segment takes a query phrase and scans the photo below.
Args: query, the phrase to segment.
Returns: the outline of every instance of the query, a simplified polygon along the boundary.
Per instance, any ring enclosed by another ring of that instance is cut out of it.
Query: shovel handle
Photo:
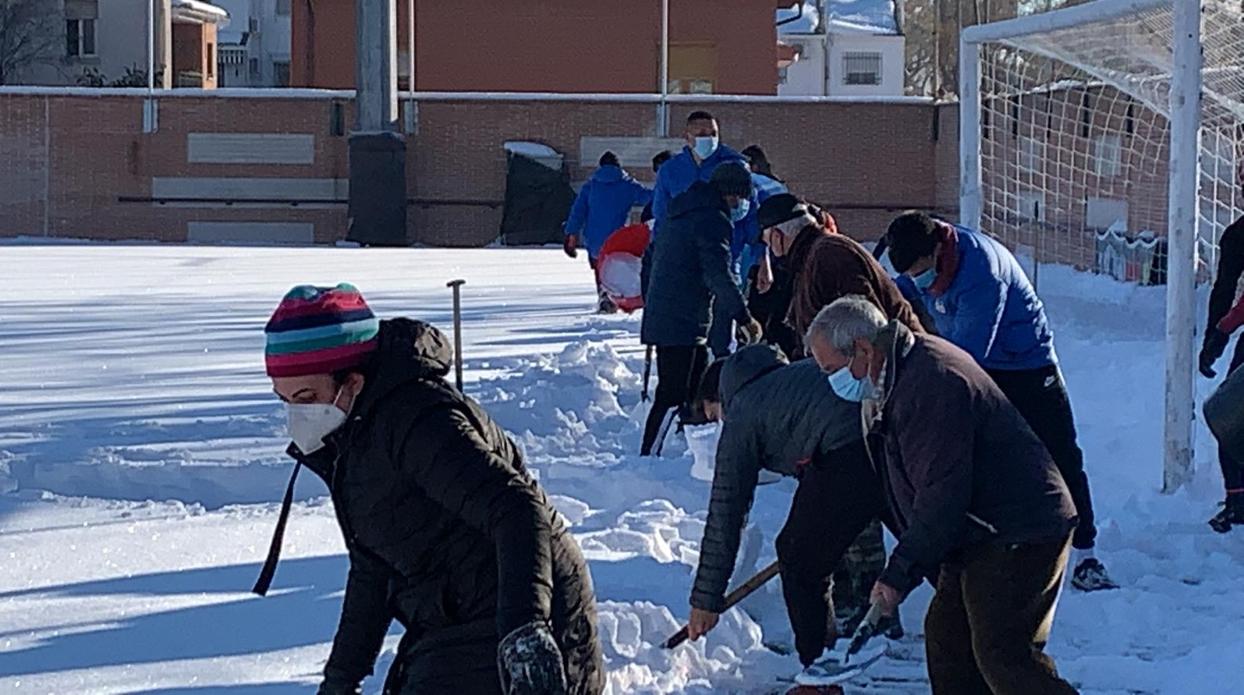
[[[725,598],[725,609],[727,610],[740,602],[769,581],[779,573],[779,565],[776,560],[731,592]],[[684,643],[689,638],[689,626],[684,625],[680,630],[666,640],[661,646],[665,649],[672,649]]]

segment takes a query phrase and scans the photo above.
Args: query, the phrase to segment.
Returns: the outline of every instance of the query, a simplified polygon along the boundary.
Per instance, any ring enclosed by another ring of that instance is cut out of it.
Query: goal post
[[[993,233],[1010,244],[1032,247],[1036,262],[1063,262],[1141,283],[1166,283],[1164,443],[1163,491],[1173,492],[1192,477],[1195,400],[1196,281],[1211,275],[1217,236],[1242,211],[1236,170],[1244,145],[1244,18],[1239,0],[1097,0],[1088,3],[968,28],[961,35],[960,92],[960,219],[965,226]]]

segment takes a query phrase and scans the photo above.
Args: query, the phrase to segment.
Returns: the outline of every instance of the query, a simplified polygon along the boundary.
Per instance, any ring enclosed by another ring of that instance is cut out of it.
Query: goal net
[[[1244,29],[1240,0],[1098,0],[1086,4],[970,28],[963,33],[961,77],[962,220],[1031,253],[1036,261],[1068,264],[1143,284],[1167,284],[1167,381],[1165,489],[1173,490],[1190,476],[1192,468],[1194,282],[1212,277],[1219,234],[1242,213],[1237,161],[1244,152]]]

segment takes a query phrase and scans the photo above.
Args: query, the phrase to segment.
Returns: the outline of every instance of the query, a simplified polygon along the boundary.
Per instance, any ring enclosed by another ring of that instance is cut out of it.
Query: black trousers
[[[886,558],[881,525],[877,518],[882,502],[878,480],[872,471],[863,440],[829,453],[826,459],[805,464],[798,473],[799,482],[787,520],[776,541],[783,593],[795,638],[795,646],[801,662],[807,666],[820,657],[827,645],[829,620],[835,616],[848,617],[852,612],[869,605],[869,595],[874,583],[884,569]],[[856,539],[841,557],[826,549],[826,538],[848,534]],[[832,601],[827,601],[827,590],[831,583],[834,576]]]
[[[988,370],[991,377],[1021,414],[1049,452],[1066,483],[1079,515],[1079,521],[1072,538],[1073,546],[1078,549],[1088,549],[1094,546],[1097,533],[1089,483],[1084,468],[1083,453],[1077,442],[1077,433],[1069,397],[1060,370],[1056,364],[1037,369],[1016,371]]]
[[[1239,491],[1244,489],[1244,462],[1237,461],[1225,453],[1220,446],[1219,451],[1219,460],[1224,482],[1224,486],[1227,491]],[[1237,339],[1233,356],[1230,364],[1228,373],[1234,372],[1244,364],[1244,339]]]
[[[641,456],[650,456],[659,437],[664,437],[665,422],[673,409],[685,409],[694,397],[708,363],[708,347],[701,346],[659,346],[655,347],[658,381],[652,406],[647,418],[641,449]]]

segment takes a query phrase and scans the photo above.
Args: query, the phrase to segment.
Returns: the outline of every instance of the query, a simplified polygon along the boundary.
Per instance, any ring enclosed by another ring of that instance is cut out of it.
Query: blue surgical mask
[[[912,280],[916,287],[922,291],[928,291],[935,282],[937,275],[935,268],[930,268],[925,271],[913,277]]]
[[[732,223],[737,223],[746,218],[750,210],[750,201],[747,199],[740,199],[738,204],[730,209],[730,219]]]
[[[827,376],[827,380],[832,390],[841,398],[847,401],[859,403],[871,393],[871,385],[867,378],[855,378],[850,370],[850,363],[847,365]]]
[[[709,158],[718,148],[720,139],[716,136],[698,136],[694,138],[694,153],[702,160]]]

